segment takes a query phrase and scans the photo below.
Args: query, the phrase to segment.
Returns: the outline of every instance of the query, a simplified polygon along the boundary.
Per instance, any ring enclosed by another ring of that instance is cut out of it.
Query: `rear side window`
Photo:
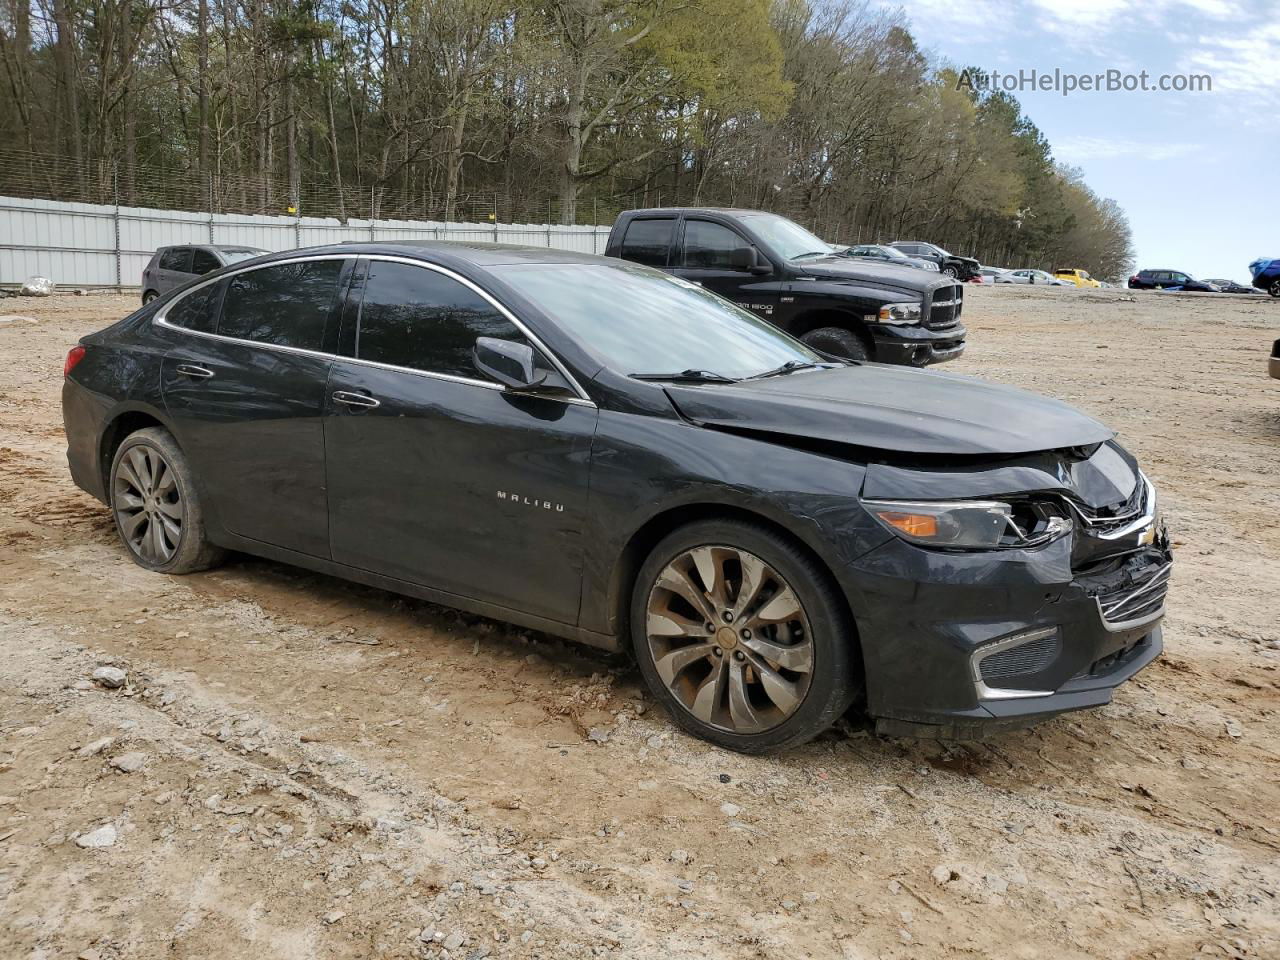
[[[669,219],[637,219],[632,221],[628,227],[622,245],[621,258],[650,266],[663,267],[667,265],[668,255],[674,229],[675,220]]]
[[[371,260],[358,322],[355,355],[361,359],[424,371],[472,379],[480,378],[471,356],[476,339],[482,336],[527,343],[519,329],[489,302],[467,286],[442,273],[405,263]]]
[[[160,269],[177,271],[187,273],[191,272],[191,260],[192,252],[191,248],[177,247],[171,247],[162,251],[159,265]]]
[[[684,252],[684,266],[698,268],[735,269],[732,262],[733,251],[748,245],[736,232],[720,224],[698,220],[687,220],[685,227]]]
[[[209,251],[200,249],[193,249],[191,271],[197,275],[203,275],[218,269],[222,266],[217,257]]]
[[[325,330],[336,298],[343,261],[334,259],[297,262],[249,270],[231,277],[227,286],[218,331],[220,335],[263,343],[318,351],[323,347]]]
[[[198,332],[210,333],[215,331],[217,324],[217,315],[216,310],[221,289],[221,283],[213,282],[183,296],[166,311],[165,320],[172,325]]]

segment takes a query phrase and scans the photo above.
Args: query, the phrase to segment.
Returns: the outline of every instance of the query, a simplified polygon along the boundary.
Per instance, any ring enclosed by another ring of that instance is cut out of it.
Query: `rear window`
[[[669,219],[637,219],[632,221],[628,227],[623,241],[621,255],[623,259],[651,266],[663,267],[667,265],[668,253],[672,240],[675,220]]]
[[[231,277],[227,286],[218,331],[220,335],[267,344],[312,350],[322,350],[326,326],[334,305],[344,260],[340,259],[295,262],[252,269]]]
[[[192,253],[191,248],[170,247],[161,251],[159,266],[160,269],[191,273],[191,259]]]

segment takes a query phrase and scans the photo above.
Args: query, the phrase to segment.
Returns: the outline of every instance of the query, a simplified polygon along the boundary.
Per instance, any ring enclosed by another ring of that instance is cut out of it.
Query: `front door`
[[[223,283],[198,288],[176,300],[160,322],[171,329],[174,343],[161,364],[164,401],[177,438],[209,500],[215,519],[233,534],[316,557],[329,557],[323,426],[325,388],[333,360],[323,352],[336,347],[336,303],[348,259],[331,257],[267,266],[232,275]],[[225,286],[220,311],[211,317],[197,309],[203,293]]]
[[[770,274],[756,274],[735,259],[735,252],[751,246],[751,242],[733,229],[723,224],[707,220],[689,218],[684,221],[682,244],[673,274],[700,285],[746,308],[762,318],[773,321],[778,302],[775,278]]]
[[[343,352],[351,358],[336,361],[329,382],[325,426],[333,560],[398,579],[570,624],[578,620],[590,448],[598,412],[593,404],[564,396],[529,396],[509,392],[477,371],[470,355],[477,336],[526,341],[524,333],[486,297],[454,275],[418,264],[371,258],[356,276],[343,328]]]

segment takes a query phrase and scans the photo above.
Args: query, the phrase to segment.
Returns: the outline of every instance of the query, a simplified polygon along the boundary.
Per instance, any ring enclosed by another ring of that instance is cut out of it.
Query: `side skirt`
[[[513,624],[614,653],[620,652],[623,646],[616,635],[599,633],[576,626],[528,614],[520,611],[458,595],[328,560],[293,551],[222,530],[215,539],[221,546],[263,558],[289,564],[332,576]]]

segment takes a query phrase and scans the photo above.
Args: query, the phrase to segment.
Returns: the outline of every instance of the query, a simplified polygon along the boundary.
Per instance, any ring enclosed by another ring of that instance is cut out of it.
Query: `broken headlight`
[[[1061,505],[1049,500],[987,501],[874,501],[863,501],[865,507],[889,530],[908,542],[926,546],[959,549],[1025,548],[1042,545],[1063,536],[1073,528],[1072,521]]]

